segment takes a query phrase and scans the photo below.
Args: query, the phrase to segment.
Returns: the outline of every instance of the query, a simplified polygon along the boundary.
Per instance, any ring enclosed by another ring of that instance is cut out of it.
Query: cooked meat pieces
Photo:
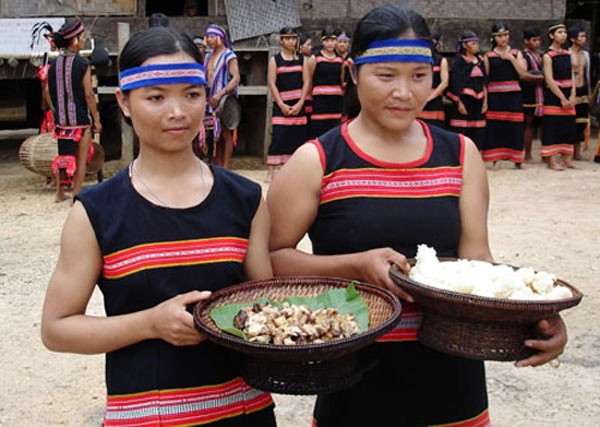
[[[345,314],[339,313],[338,309],[327,307],[312,311],[308,306],[284,303],[279,308],[266,303],[262,304],[255,304],[251,307],[242,308],[234,318],[234,326],[243,331],[247,336],[249,341],[267,344],[286,345],[318,343],[349,337],[361,332],[353,314]]]

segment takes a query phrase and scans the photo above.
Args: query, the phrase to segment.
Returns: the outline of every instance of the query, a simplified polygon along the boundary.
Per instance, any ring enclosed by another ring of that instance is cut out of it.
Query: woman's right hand
[[[380,248],[362,252],[357,254],[359,261],[357,265],[359,276],[364,282],[380,286],[389,290],[400,298],[408,302],[414,302],[414,299],[407,293],[393,282],[389,274],[390,267],[395,264],[405,273],[410,272],[410,265],[404,255],[390,248]]]
[[[150,310],[151,321],[154,337],[165,341],[176,346],[185,346],[198,344],[205,339],[205,336],[199,333],[195,328],[192,314],[187,311],[187,307],[209,297],[212,292],[206,291],[192,291],[187,293],[178,295],[163,302]]]

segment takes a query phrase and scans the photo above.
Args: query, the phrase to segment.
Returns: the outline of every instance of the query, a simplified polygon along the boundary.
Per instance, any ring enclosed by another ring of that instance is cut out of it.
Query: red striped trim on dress
[[[524,122],[524,112],[516,112],[494,111],[489,111],[489,109],[486,113],[486,120],[508,121],[513,122]]]
[[[458,96],[449,91],[447,91],[446,94],[446,96],[455,102],[457,102],[461,99]]]
[[[315,121],[318,120],[341,120],[342,116],[342,113],[325,113],[323,114],[315,114],[311,115],[311,120]]]
[[[156,390],[140,393],[108,396],[104,419],[104,427],[163,426],[179,427],[211,423],[243,414],[249,414],[266,408],[273,404],[270,394],[255,389],[249,386],[239,377],[223,384],[189,388],[166,390]]]
[[[519,82],[516,80],[513,81],[489,82],[487,87],[489,93],[498,93],[513,92],[520,91],[521,89]]]
[[[334,63],[338,63],[342,64],[343,63],[343,59],[342,58],[337,56],[333,58],[329,58],[319,55],[320,56],[316,56],[316,62],[319,63],[323,62]]]
[[[482,71],[479,67],[474,67],[471,72],[470,75],[470,77],[484,77],[484,75]]]
[[[542,145],[541,148],[541,153],[540,153],[542,157],[547,157],[559,154],[572,155],[574,154],[574,144],[555,144],[553,145]]]
[[[103,276],[109,279],[116,279],[145,270],[175,266],[195,265],[207,263],[230,262],[243,262],[247,251],[248,240],[235,237],[223,237],[221,238],[213,238],[143,244],[129,248],[104,256]]]
[[[450,126],[460,128],[482,128],[486,127],[486,121],[484,120],[469,120],[451,119],[450,122]]]
[[[550,57],[554,57],[562,55],[570,55],[570,53],[569,51],[565,49],[555,50],[552,49],[547,52],[547,53]]]
[[[417,341],[417,332],[421,325],[423,317],[423,313],[421,309],[418,305],[409,303],[403,301],[402,310],[402,314],[400,322],[393,329],[376,340],[378,342],[396,342]]]
[[[276,68],[276,73],[279,74],[285,73],[302,72],[302,65],[296,65],[292,66],[281,66]]]
[[[473,89],[469,88],[464,88],[462,92],[463,95],[470,96],[476,99],[484,99],[485,95],[485,92],[481,91],[482,92],[477,92]]]
[[[572,79],[561,79],[559,80],[555,80],[555,82],[559,88],[564,88],[568,89],[573,87],[573,83]]]
[[[280,96],[283,101],[287,101],[300,99],[302,94],[302,90],[298,89],[299,90],[281,91],[279,92]]]
[[[306,125],[307,123],[307,119],[305,115],[300,117],[296,116],[273,116],[272,119],[272,124],[275,125],[291,126]]]
[[[469,419],[456,422],[432,425],[431,427],[491,427],[491,422],[488,409],[485,409],[483,412],[476,416]]]
[[[524,152],[508,148],[497,148],[495,149],[481,150],[481,155],[484,162],[503,160],[508,160],[512,161],[516,163],[522,163]]]
[[[320,85],[322,86],[317,86],[313,87],[312,94],[313,96],[326,95],[333,95],[342,96],[343,94],[343,90],[341,86],[339,85]]]
[[[567,116],[576,115],[576,111],[574,107],[566,108],[565,108],[558,106],[554,106],[544,105],[543,109],[544,115],[551,116]]]
[[[367,197],[372,198],[414,198],[459,196],[462,188],[462,166],[454,167],[425,168],[413,169],[385,169],[375,168],[353,169],[339,169],[323,178],[321,189],[320,205],[342,199]]]
[[[418,117],[422,119],[437,120],[441,120],[441,121],[445,120],[445,113],[446,112],[442,111],[423,110],[419,115]]]

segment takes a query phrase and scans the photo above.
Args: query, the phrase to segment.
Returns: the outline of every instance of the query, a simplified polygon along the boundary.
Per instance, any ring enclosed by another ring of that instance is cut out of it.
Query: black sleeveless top
[[[198,205],[183,209],[174,209],[155,205],[141,196],[133,187],[128,170],[124,170],[103,183],[84,190],[77,198],[83,204],[96,235],[103,259],[103,270],[98,280],[98,285],[104,296],[105,311],[109,317],[149,309],[174,296],[194,290],[217,290],[244,281],[243,263],[245,259],[252,221],[262,197],[259,185],[219,167],[213,167],[214,185],[206,199]],[[140,342],[106,354],[106,379],[108,398],[104,425],[108,426],[117,420],[161,425],[161,417],[180,417],[188,422],[213,421],[252,412],[269,407],[272,402],[269,394],[251,388],[242,381],[227,349],[206,340],[195,346],[174,346],[160,339]],[[172,399],[160,398],[171,393]]]
[[[57,125],[69,127],[74,126],[89,125],[90,121],[88,109],[83,88],[83,78],[87,70],[90,65],[89,61],[83,58],[78,54],[61,54],[51,63],[48,74],[48,82],[50,94],[55,111],[55,121]]]
[[[461,190],[462,177],[463,141],[460,135],[421,123],[428,140],[426,150],[422,158],[410,163],[396,164],[378,160],[361,151],[348,134],[346,124],[332,130],[313,142],[320,151],[324,169],[320,204],[317,217],[309,232],[315,254],[333,254],[350,253],[388,246],[410,257],[415,256],[418,243],[423,243],[436,248],[439,256],[456,257],[460,232],[460,220],[458,210],[458,200]]]

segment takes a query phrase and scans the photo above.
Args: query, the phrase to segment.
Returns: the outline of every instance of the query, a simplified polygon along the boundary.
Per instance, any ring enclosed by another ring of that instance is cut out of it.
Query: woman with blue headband
[[[492,261],[487,234],[488,187],[485,168],[476,146],[466,137],[427,124],[417,119],[429,97],[432,85],[432,50],[429,31],[423,18],[405,6],[394,5],[373,9],[358,24],[353,39],[352,55],[357,68],[357,91],[362,108],[357,117],[299,148],[273,180],[267,198],[272,223],[270,240],[271,256],[275,275],[321,275],[355,279],[387,288],[403,299],[403,317],[397,327],[366,349],[364,356],[373,356],[380,362],[349,389],[317,396],[313,425],[321,427],[453,425],[458,426],[490,426],[483,362],[451,356],[422,346],[416,339],[423,313],[411,297],[391,281],[388,270],[393,263],[408,272],[407,258],[414,257],[419,243],[435,247],[441,257],[458,257]],[[524,344],[542,351],[531,358],[517,362],[519,366],[537,365],[549,361],[561,352],[566,341],[565,324],[557,317],[539,324],[540,332],[549,336],[549,340],[531,340]],[[295,248],[307,232],[312,243],[312,254]]]
[[[127,168],[101,184],[86,189],[77,196],[63,231],[60,256],[47,291],[42,322],[42,336],[45,346],[54,351],[90,354],[106,353],[106,385],[108,394],[103,426],[275,426],[271,395],[252,388],[241,379],[232,353],[208,341],[196,331],[190,309],[197,302],[208,297],[211,292],[248,279],[264,279],[272,275],[268,254],[268,219],[259,185],[217,166],[208,166],[194,155],[191,144],[202,122],[206,100],[206,82],[202,59],[192,40],[186,35],[164,27],[154,27],[133,35],[124,48],[119,59],[119,88],[116,93],[119,106],[139,137],[139,155]],[[93,316],[85,310],[96,285],[103,294],[106,316]]]

